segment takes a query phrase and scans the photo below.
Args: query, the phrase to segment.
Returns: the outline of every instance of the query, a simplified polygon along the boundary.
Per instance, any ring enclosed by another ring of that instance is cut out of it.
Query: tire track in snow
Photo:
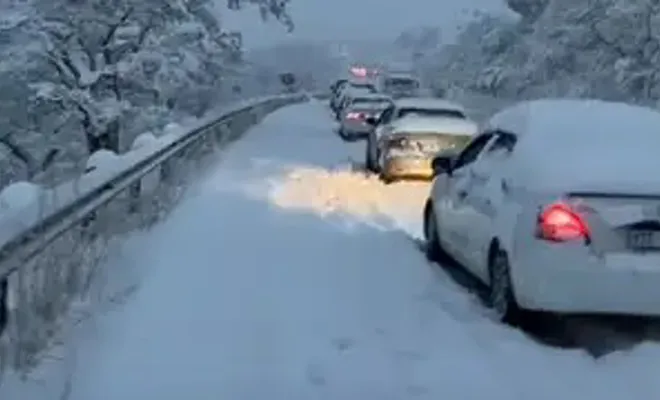
[[[425,182],[403,182],[386,186],[375,176],[346,169],[333,171],[321,168],[303,166],[291,168],[279,182],[274,182],[270,196],[271,201],[281,208],[310,210],[324,216],[331,214],[342,214],[361,221],[385,228],[391,227],[402,230],[413,237],[422,237],[420,212],[428,195],[429,184]]]

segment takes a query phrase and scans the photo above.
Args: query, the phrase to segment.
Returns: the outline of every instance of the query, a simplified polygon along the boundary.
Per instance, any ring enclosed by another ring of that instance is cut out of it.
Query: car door
[[[474,252],[474,244],[470,242],[470,226],[476,220],[475,211],[471,206],[469,202],[474,182],[474,178],[471,168],[484,149],[494,137],[492,133],[483,133],[474,138],[456,158],[453,164],[451,173],[448,177],[444,195],[437,193],[433,197],[441,203],[436,205],[439,215],[441,229],[440,238],[447,249],[458,261],[471,271],[474,271],[473,261],[475,257]]]
[[[374,166],[378,163],[378,160],[380,156],[379,151],[379,135],[382,131],[381,127],[388,122],[390,117],[394,110],[394,106],[392,105],[384,110],[380,115],[374,127],[369,134],[367,142],[367,157],[368,159],[367,164]]]
[[[382,112],[382,113],[374,130],[376,141],[381,137],[386,126],[389,125],[396,110],[396,106],[390,106]]]
[[[470,234],[471,258],[470,263],[474,264],[475,274],[487,283],[488,279],[488,253],[494,230],[494,222],[497,210],[503,199],[503,191],[500,171],[502,166],[507,160],[517,141],[517,136],[511,133],[498,130],[491,132],[494,136],[474,163],[471,169],[472,181],[471,191],[466,200],[467,205],[471,208],[471,213],[473,217],[471,221]]]

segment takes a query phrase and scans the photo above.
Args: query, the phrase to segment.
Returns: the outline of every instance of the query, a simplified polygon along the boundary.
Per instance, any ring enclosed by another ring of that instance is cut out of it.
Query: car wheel
[[[497,317],[500,321],[513,326],[519,326],[523,318],[523,311],[518,305],[513,291],[513,287],[510,274],[510,266],[507,253],[501,249],[497,249],[489,262],[489,267],[490,283],[488,301],[490,306],[495,312]]]
[[[377,169],[376,163],[373,157],[372,144],[373,143],[371,137],[368,137],[367,140],[366,147],[365,162],[365,166],[367,170],[371,172],[376,173],[378,172]]]
[[[424,229],[425,243],[425,253],[427,260],[435,262],[441,262],[445,260],[447,256],[439,240],[437,220],[433,207],[429,202],[425,208],[423,225]]]
[[[390,176],[382,172],[380,172],[379,175],[379,179],[386,185],[388,185],[394,183],[396,180],[396,178]]]

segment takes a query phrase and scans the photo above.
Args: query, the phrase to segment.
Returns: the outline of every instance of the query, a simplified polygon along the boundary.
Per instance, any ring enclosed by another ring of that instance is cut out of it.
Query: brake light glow
[[[351,67],[350,71],[353,76],[360,77],[367,77],[368,73],[368,71],[366,68],[360,67]]]
[[[585,220],[568,205],[563,203],[555,203],[545,208],[539,215],[536,236],[545,240],[557,242],[562,242],[583,239],[588,239],[590,235],[590,230]]]
[[[361,120],[365,118],[365,114],[361,113],[353,112],[349,112],[346,116],[347,119],[352,120]]]

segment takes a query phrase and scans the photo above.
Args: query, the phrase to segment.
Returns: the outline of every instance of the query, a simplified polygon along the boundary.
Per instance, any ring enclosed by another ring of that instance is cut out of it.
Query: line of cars
[[[424,97],[414,97],[418,86],[413,86],[409,96],[402,96],[401,90],[397,89],[395,97],[389,92],[382,92],[375,86],[365,89],[362,82],[356,83],[350,80],[341,80],[334,84],[330,105],[339,123],[338,132],[344,140],[365,140],[365,154],[364,163],[367,170],[379,175],[384,182],[389,183],[404,179],[428,179],[432,177],[431,159],[441,149],[461,148],[477,131],[477,123],[470,119],[465,108],[459,104],[443,99]]]
[[[422,213],[427,258],[441,263],[452,258],[486,286],[489,303],[499,320],[514,325],[523,324],[528,317],[538,313],[660,316],[660,177],[658,173],[660,140],[660,111],[622,103],[585,99],[546,99],[522,102],[501,110],[479,125],[468,119],[461,105],[438,99],[405,98],[395,100],[376,115],[365,118],[365,123],[373,128],[366,135],[366,166],[388,182],[397,178],[427,176],[424,164],[430,160],[430,193]]]

